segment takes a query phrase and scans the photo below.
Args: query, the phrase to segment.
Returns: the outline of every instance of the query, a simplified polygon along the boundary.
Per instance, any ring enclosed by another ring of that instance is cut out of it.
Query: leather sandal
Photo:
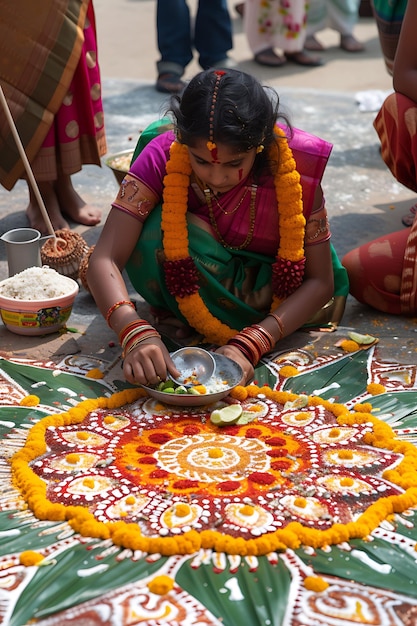
[[[351,53],[364,51],[365,47],[362,43],[357,40],[353,35],[341,35],[340,42],[340,46],[343,50]]]
[[[156,84],[156,91],[163,93],[177,94],[182,92],[185,87],[185,83],[181,80],[181,76],[179,74],[172,72],[167,72],[159,75]]]
[[[255,54],[254,59],[255,62],[261,65],[272,67],[278,67],[284,65],[286,61],[285,59],[276,54],[273,48],[267,48]]]
[[[245,3],[243,2],[242,2],[235,4],[234,7],[235,10],[238,15],[243,18],[244,17],[244,13]]]
[[[309,35],[311,36],[307,36],[304,45],[305,50],[313,51],[317,52],[324,51],[324,47],[320,42],[314,35]]]
[[[323,65],[324,63],[322,59],[318,57],[309,55],[303,50],[298,52],[292,53],[285,53],[286,60],[301,66],[312,67],[318,67]]]

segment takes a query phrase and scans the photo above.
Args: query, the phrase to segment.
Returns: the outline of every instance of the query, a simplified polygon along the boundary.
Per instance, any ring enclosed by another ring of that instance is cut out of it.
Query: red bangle
[[[130,306],[134,309],[136,308],[134,303],[130,301],[126,300],[122,300],[122,301],[117,302],[110,307],[107,312],[105,319],[108,325],[109,325],[109,321],[111,316],[114,312],[116,310],[120,307],[126,305]]]

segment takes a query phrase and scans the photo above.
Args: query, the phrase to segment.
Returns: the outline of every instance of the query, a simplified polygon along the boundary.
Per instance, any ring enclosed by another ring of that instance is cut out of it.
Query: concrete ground
[[[354,34],[366,45],[366,52],[350,54],[340,49],[338,34],[328,29],[317,35],[327,48],[322,54],[325,66],[307,69],[290,63],[277,69],[263,67],[254,63],[242,29],[242,22],[230,2],[234,31],[234,49],[230,52],[240,69],[254,74],[263,82],[277,89],[284,110],[290,114],[292,124],[329,140],[335,146],[323,181],[335,247],[340,256],[361,242],[403,227],[400,218],[415,201],[415,196],[396,182],[380,158],[378,138],[373,128],[374,117],[383,98],[393,87],[383,63],[375,24],[372,18],[360,18]],[[140,130],[164,111],[168,99],[154,89],[156,59],[155,0],[95,0],[108,148],[108,155],[134,146]],[[33,358],[55,358],[77,352],[100,355],[111,359],[117,349],[109,345],[115,338],[104,322],[88,292],[81,288],[68,325],[77,329],[79,333],[38,337],[21,337],[8,331],[0,324],[0,353]],[[415,361],[417,327],[414,320],[378,314],[349,297],[342,329],[351,328],[378,336],[380,353],[384,360]],[[78,191],[87,200],[101,206],[105,217],[117,192],[117,184],[112,172],[104,163],[102,168],[87,166],[73,178]],[[0,234],[10,229],[27,226],[26,218],[27,188],[21,180],[10,193],[0,188]],[[89,228],[73,225],[91,246],[97,239],[102,226]],[[0,241],[0,280],[9,276],[5,245]],[[195,59],[187,69],[185,78],[189,79],[200,67]],[[195,11],[196,0],[189,3]]]

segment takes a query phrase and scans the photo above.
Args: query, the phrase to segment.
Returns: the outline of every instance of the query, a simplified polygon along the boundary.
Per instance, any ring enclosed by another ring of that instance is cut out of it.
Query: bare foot
[[[72,220],[77,223],[89,226],[93,226],[99,224],[101,220],[102,214],[101,210],[97,207],[87,204],[79,195],[73,187],[70,176],[62,176],[55,182],[55,189],[61,211]]]
[[[48,182],[39,182],[38,187],[48,213],[49,218],[52,224],[54,231],[62,229],[69,229],[69,226],[62,214],[59,205],[52,183]],[[29,203],[26,210],[26,214],[31,228],[33,228],[41,232],[41,234],[50,234],[49,229],[45,221],[37,200],[33,191],[29,185]]]

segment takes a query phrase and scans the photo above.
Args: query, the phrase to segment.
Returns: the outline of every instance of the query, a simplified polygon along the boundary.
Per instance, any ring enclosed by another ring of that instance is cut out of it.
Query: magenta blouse
[[[303,211],[307,221],[312,211],[316,189],[321,182],[332,148],[331,144],[320,138],[298,129],[293,129],[293,136],[289,142],[301,179],[303,194]],[[278,214],[273,175],[267,174],[260,177],[256,194],[256,217],[253,237],[246,249],[268,255],[275,256],[279,242]],[[221,235],[231,246],[238,246],[246,237],[250,221],[249,212],[251,194],[250,189],[239,206],[249,180],[245,179],[231,190],[221,195],[220,202],[221,208],[212,203],[213,212]],[[166,171],[166,163],[169,158],[169,149],[175,137],[171,130],[156,137],[147,144],[132,165],[129,174],[144,184],[158,197],[162,199],[163,181]],[[197,185],[189,185],[188,210],[210,224],[208,209],[204,195]],[[117,209],[124,210],[120,192],[113,205]],[[239,208],[232,215],[223,213],[232,211],[238,204]]]

